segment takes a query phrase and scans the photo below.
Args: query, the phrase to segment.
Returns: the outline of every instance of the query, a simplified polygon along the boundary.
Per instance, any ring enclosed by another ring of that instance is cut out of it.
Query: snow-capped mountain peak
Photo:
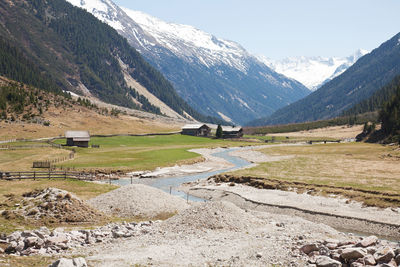
[[[141,12],[119,7],[110,0],[66,0],[74,5],[85,9],[102,21],[115,28],[150,63],[155,67],[172,83],[178,94],[197,110],[211,116],[217,116],[237,124],[241,124],[253,119],[270,114],[277,109],[305,96],[310,92],[305,86],[274,71],[248,52],[236,42],[224,40],[191,26],[166,22]]]
[[[122,8],[128,16],[129,16],[149,34],[162,46],[167,48],[180,58],[185,58],[190,61],[198,61],[208,67],[217,65],[223,63],[241,70],[245,72],[248,66],[244,62],[243,58],[250,56],[240,45],[232,41],[220,39],[210,34],[200,30],[192,26],[174,23],[169,23],[139,11],[130,10],[126,8]]]
[[[270,59],[264,56],[258,56],[258,59],[279,73],[296,80],[305,85],[312,90],[315,90],[328,81],[343,73],[348,68],[352,65],[361,57],[370,52],[366,50],[360,49],[348,57],[320,57],[322,56],[308,57],[303,56],[295,57],[288,57],[281,60],[276,60]]]

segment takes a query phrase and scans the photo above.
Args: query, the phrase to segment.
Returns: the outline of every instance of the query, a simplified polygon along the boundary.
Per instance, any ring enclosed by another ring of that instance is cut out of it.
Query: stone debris
[[[250,214],[229,202],[208,202],[195,205],[187,209],[173,217],[163,222],[163,225],[166,230],[174,232],[186,232],[214,230],[237,231],[247,229],[251,225],[253,226],[261,221]]]
[[[43,224],[46,223],[50,224],[61,223],[95,223],[100,221],[106,217],[103,214],[87,205],[87,204],[71,193],[57,188],[47,188],[43,190],[36,190],[22,194],[23,198],[20,204],[18,204],[16,209],[11,211],[3,211],[2,215],[6,217],[11,213],[18,216],[22,216],[26,220],[39,222]]]
[[[85,259],[81,257],[77,258],[71,259],[62,258],[49,265],[49,267],[86,267],[88,266]]]
[[[14,232],[1,241],[9,246],[5,249],[5,253],[20,256],[40,254],[41,255],[52,255],[64,252],[70,249],[84,247],[98,243],[107,243],[112,241],[112,240],[131,237],[137,235],[142,235],[151,232],[151,227],[154,223],[150,221],[149,222],[135,223],[124,223],[120,224],[114,223],[91,230],[77,230],[66,232],[61,229],[56,229],[52,231],[45,227],[32,231]],[[63,265],[53,265],[56,266],[65,266]]]
[[[88,200],[87,203],[93,207],[105,213],[105,214],[127,218],[131,218],[135,217],[139,218],[152,219],[163,215],[174,214],[185,209],[189,206],[183,198],[171,195],[160,190],[149,186],[138,184],[133,184],[121,187],[117,189]]]
[[[380,240],[375,236],[370,236],[361,239],[359,242],[350,241],[338,242],[340,241],[327,240],[324,242],[319,242],[306,244],[298,248],[300,252],[307,255],[309,266],[324,267],[334,267],[345,266],[349,267],[376,266],[396,267],[400,266],[400,243],[394,243],[387,241]],[[331,244],[330,248],[328,248],[327,244]]]

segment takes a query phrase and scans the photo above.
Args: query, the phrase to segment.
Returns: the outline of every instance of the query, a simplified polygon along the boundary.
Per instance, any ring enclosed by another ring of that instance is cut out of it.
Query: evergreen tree
[[[223,134],[222,128],[220,124],[219,123],[216,131],[216,138],[222,138]]]

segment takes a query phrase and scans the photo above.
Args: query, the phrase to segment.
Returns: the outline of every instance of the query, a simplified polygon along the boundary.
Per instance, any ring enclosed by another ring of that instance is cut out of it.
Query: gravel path
[[[158,266],[267,266],[274,264],[281,266],[304,266],[306,258],[294,251],[297,246],[318,240],[329,238],[343,239],[348,238],[328,226],[314,223],[295,217],[258,212],[254,212],[242,210],[230,203],[222,202],[207,202],[193,206],[181,213],[163,222],[157,223],[146,233],[112,243],[97,246],[86,251],[90,256],[86,259],[97,264],[95,266],[123,266],[142,265],[147,266],[151,265]]]
[[[249,209],[254,209],[283,214],[298,216],[317,222],[321,222],[334,227],[346,230],[363,232],[396,238],[400,240],[400,209],[383,209],[370,207],[366,208],[359,203],[355,202],[348,203],[346,199],[342,198],[333,198],[303,194],[299,194],[292,192],[276,190],[260,189],[244,185],[229,186],[228,184],[224,184],[218,185],[211,181],[201,181],[181,187],[185,191],[190,191],[190,194],[199,197],[212,200],[221,200],[230,201],[242,208]]]
[[[128,185],[98,196],[87,201],[89,205],[105,213],[105,214],[131,218],[132,217],[136,217],[149,219],[167,215],[168,214],[172,214],[186,209],[188,206],[185,200],[179,197],[174,196],[152,187],[139,184],[131,184],[133,185]]]

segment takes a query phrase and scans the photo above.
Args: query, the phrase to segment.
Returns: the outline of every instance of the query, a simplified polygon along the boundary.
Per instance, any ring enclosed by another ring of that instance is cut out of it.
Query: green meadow
[[[224,146],[234,146],[249,145],[249,143],[189,136],[183,135],[166,135],[164,136],[127,136],[105,137],[96,137],[92,138],[89,144],[90,148],[74,148],[76,152],[74,159],[58,164],[57,167],[68,168],[87,169],[128,170],[132,171],[139,170],[152,170],[158,167],[170,166],[183,163],[192,163],[201,160],[200,155],[187,151],[194,148],[202,148],[206,147],[210,148]],[[59,144],[66,144],[66,139],[60,139],[55,142]],[[99,148],[92,148],[91,145],[99,145]]]

